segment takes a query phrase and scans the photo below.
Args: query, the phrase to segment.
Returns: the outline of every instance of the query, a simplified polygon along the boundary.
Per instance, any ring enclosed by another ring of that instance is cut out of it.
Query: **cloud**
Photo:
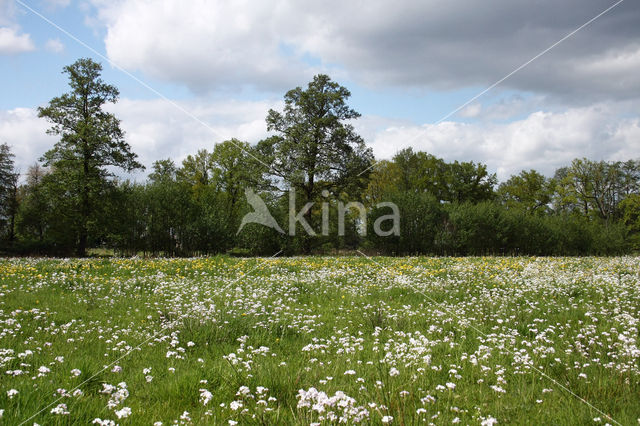
[[[53,39],[49,39],[45,44],[45,49],[46,49],[51,52],[56,53],[60,53],[64,51],[65,47],[63,43],[57,38]]]
[[[187,3],[175,0],[163,0],[156,2],[131,0],[118,2],[98,1],[99,18],[106,26],[105,46],[109,58],[119,65],[131,70],[141,70],[153,77],[183,83],[196,92],[206,91],[212,88],[250,86],[261,88],[290,88],[291,81],[303,81],[313,75],[313,70],[286,48],[288,29],[299,26],[286,19],[291,7],[285,3],[275,5],[264,2],[235,2],[196,0]]]
[[[121,119],[121,124],[126,133],[125,138],[144,165],[149,169],[154,161],[171,157],[178,165],[187,155],[196,153],[200,149],[212,150],[215,143],[235,137],[253,144],[267,135],[265,119],[269,108],[282,108],[281,101],[240,101],[208,102],[202,101],[178,102],[177,104],[208,125],[208,128],[164,100],[140,100],[122,99],[116,104],[105,108]],[[57,137],[46,135],[46,131],[50,126],[46,119],[38,118],[36,109],[18,108],[10,110],[0,111],[0,143],[7,142],[15,155],[16,165],[23,173],[56,143]],[[146,173],[137,173],[134,177],[142,179]]]
[[[637,159],[640,151],[640,119],[624,114],[628,104],[603,103],[587,107],[572,108],[562,112],[537,111],[520,120],[507,123],[470,123],[444,122],[437,125],[416,126],[407,122],[372,116],[364,116],[355,122],[356,128],[379,159],[390,158],[400,149],[410,146],[417,150],[422,150],[451,161],[473,161],[485,163],[502,180],[525,169],[535,169],[550,176],[557,168],[568,165],[573,158],[585,157],[596,160],[620,160]],[[121,119],[126,139],[148,170],[134,176],[139,180],[144,178],[153,162],[160,159],[171,158],[178,164],[188,155],[203,149],[212,150],[215,143],[234,137],[253,143],[267,136],[265,118],[269,108],[282,109],[281,101],[253,101],[206,102],[202,100],[178,103],[211,128],[205,127],[164,100],[139,100],[124,99],[108,108]],[[56,138],[45,134],[49,124],[32,109],[19,108],[0,112],[0,142],[8,142],[16,156],[16,165],[23,172],[55,144]]]
[[[25,33],[20,35],[18,28],[8,27],[0,27],[0,54],[14,54],[31,51],[35,49],[34,45],[29,34]]]
[[[557,168],[568,165],[575,158],[585,157],[595,160],[618,160],[639,159],[640,145],[640,118],[625,118],[618,105],[600,104],[587,107],[572,108],[560,113],[537,111],[520,120],[504,123],[474,123],[444,122],[436,125],[426,124],[421,126],[398,124],[377,132],[369,141],[377,158],[390,158],[400,149],[410,146],[417,150],[425,151],[448,160],[484,162],[502,180],[525,169],[535,169],[550,176]]]
[[[481,5],[470,0],[453,2],[378,1],[363,7],[361,3],[332,0],[321,2],[283,0],[273,3],[163,0],[156,2],[141,0],[93,0],[99,21],[106,27],[105,47],[110,58],[129,69],[136,69],[157,77],[187,85],[195,91],[249,85],[277,90],[299,84],[319,69],[345,73],[351,80],[372,86],[395,86],[446,89],[490,85],[604,10],[611,3],[598,0],[515,2],[511,0],[489,0]],[[507,88],[557,96],[570,104],[640,97],[640,74],[635,72],[640,54],[640,3],[624,2],[503,83]]]
[[[29,167],[33,164],[49,149],[55,144],[56,138],[46,134],[46,129],[49,127],[46,121],[37,117],[37,111],[29,108],[16,108],[9,110],[0,110],[0,143],[7,143],[11,148],[12,153],[16,156],[14,159],[16,167],[21,173],[25,173]]]

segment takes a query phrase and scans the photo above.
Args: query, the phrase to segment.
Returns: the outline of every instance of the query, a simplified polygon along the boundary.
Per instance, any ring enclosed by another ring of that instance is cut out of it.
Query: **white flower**
[[[16,395],[19,393],[16,389],[10,389],[7,393],[8,398],[11,399]]]
[[[4,409],[0,409],[0,418],[2,418],[5,410]]]
[[[482,426],[491,426],[498,423],[496,419],[490,416],[482,420],[481,425]]]
[[[120,419],[121,418],[125,418],[131,415],[131,408],[127,407],[123,407],[122,409],[115,411],[115,415]]]
[[[391,423],[393,421],[393,417],[388,415],[383,417],[382,416],[381,422],[387,424],[387,423]]]
[[[69,411],[67,411],[67,407],[66,404],[63,403],[58,405],[50,411],[51,414],[62,415],[68,415],[69,413]]]
[[[213,397],[213,394],[209,391],[206,389],[201,389],[199,390],[200,394],[200,401],[203,405],[207,405]]]
[[[233,401],[230,403],[230,407],[233,411],[237,411],[240,407],[241,409],[243,405],[241,401]]]
[[[97,424],[100,426],[116,426],[116,423],[112,420],[106,420],[108,419],[103,420],[99,418],[95,418],[92,422],[92,424]]]
[[[189,421],[191,420],[189,416],[189,412],[188,411],[184,411],[182,415],[181,414],[180,419],[185,421]]]
[[[357,373],[353,370],[349,370],[345,371],[344,375],[354,375]]]
[[[455,417],[452,421],[453,424],[456,424],[460,422],[460,421],[459,417]]]
[[[398,376],[400,373],[398,369],[394,367],[392,367],[389,372],[389,375],[393,377],[394,376]]]
[[[81,370],[77,369],[72,369],[71,372],[72,376],[76,377],[80,375],[81,374]]]
[[[238,423],[238,422],[233,420],[229,420],[228,423],[231,426],[237,425]]]
[[[120,373],[122,371],[122,367],[121,367],[117,365],[115,365],[111,370],[111,372],[116,373]]]
[[[451,390],[455,389],[456,385],[456,384],[451,382],[447,382],[446,385],[447,388]]]
[[[188,342],[187,343],[187,347],[191,347],[195,346],[195,343],[191,341],[190,341]]]

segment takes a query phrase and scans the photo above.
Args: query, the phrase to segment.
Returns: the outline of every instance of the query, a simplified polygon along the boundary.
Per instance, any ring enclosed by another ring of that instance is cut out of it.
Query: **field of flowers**
[[[640,310],[640,258],[405,258],[325,257],[250,259],[217,257],[190,259],[142,259],[82,260],[0,259],[0,424],[99,424],[381,424],[637,424],[640,420],[640,351],[638,347]]]

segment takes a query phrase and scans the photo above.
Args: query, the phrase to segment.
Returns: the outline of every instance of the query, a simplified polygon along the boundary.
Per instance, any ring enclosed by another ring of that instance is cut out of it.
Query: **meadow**
[[[359,257],[241,258],[214,257],[185,259],[0,259],[0,424],[57,425],[80,424],[116,425],[227,424],[480,424],[638,424],[640,420],[640,350],[638,346],[640,310],[640,258],[538,258],[522,257],[460,258],[373,258]]]

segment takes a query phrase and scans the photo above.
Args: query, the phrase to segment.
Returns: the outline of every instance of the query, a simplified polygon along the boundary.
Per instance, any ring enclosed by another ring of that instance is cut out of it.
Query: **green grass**
[[[638,347],[640,315],[640,259],[635,257],[607,258],[400,258],[324,257],[260,259],[216,257],[191,259],[0,259],[0,410],[4,410],[0,424],[87,424],[98,418],[122,424],[229,424],[229,420],[245,424],[338,424],[342,416],[347,423],[379,424],[386,415],[395,424],[480,424],[494,418],[500,424],[637,424],[640,417],[640,351]],[[127,388],[128,397],[109,407],[110,395],[102,392],[105,385]],[[300,395],[315,387],[320,397],[306,404]],[[69,414],[53,414],[50,410],[63,402]],[[118,419],[116,411],[129,407],[132,415]],[[204,405],[201,392],[211,392],[211,399]]]

